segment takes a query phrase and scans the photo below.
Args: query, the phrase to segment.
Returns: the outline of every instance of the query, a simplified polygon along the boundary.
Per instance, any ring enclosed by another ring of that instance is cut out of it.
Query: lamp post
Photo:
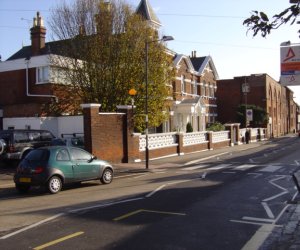
[[[247,95],[250,91],[250,87],[248,83],[246,82],[246,78],[245,76],[245,80],[243,84],[242,85],[242,92],[244,93],[245,97],[245,127],[247,128],[248,123],[247,114],[248,116],[247,111]]]
[[[145,75],[146,93],[145,104],[145,137],[146,140],[145,155],[146,169],[149,169],[149,144],[148,133],[149,135],[148,128],[148,54],[149,44],[154,42],[165,41],[170,41],[175,39],[171,36],[163,36],[161,39],[153,40],[148,41],[147,39],[145,42]]]

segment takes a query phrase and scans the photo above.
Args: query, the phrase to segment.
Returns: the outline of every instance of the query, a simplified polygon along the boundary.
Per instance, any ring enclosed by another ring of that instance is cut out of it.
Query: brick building
[[[217,95],[218,115],[218,120],[223,123],[228,123],[237,122],[237,107],[242,104],[255,105],[265,109],[269,116],[269,120],[267,126],[268,135],[277,137],[290,132],[295,132],[296,128],[296,109],[297,105],[293,99],[293,92],[288,88],[279,84],[279,83],[267,74],[253,74],[249,76],[234,77],[233,79],[221,80],[217,80],[218,87],[216,95]],[[243,93],[242,87],[244,83],[247,83],[249,87],[249,91],[247,94]]]
[[[2,128],[2,118],[30,117],[41,117],[45,115],[43,109],[45,105],[54,105],[57,100],[57,94],[52,86],[62,80],[57,71],[56,73],[57,65],[53,65],[52,55],[60,55],[59,45],[61,41],[51,42],[45,42],[46,30],[42,18],[38,12],[34,19],[33,26],[30,30],[31,40],[31,45],[22,48],[4,62],[0,62],[0,128]],[[169,99],[172,103],[170,113],[170,119],[159,128],[156,132],[185,131],[188,121],[192,124],[194,131],[200,131],[205,130],[207,124],[215,121],[217,116],[215,90],[216,92],[216,82],[218,75],[211,56],[197,57],[195,50],[191,56],[180,55],[171,51],[167,51],[173,58],[176,71],[176,76],[173,82],[168,85],[171,89],[173,94]],[[143,16],[150,26],[158,32],[161,24],[147,0],[142,0],[137,8],[136,12]],[[77,111],[69,109],[64,112],[75,116]],[[11,127],[18,127],[12,122]]]

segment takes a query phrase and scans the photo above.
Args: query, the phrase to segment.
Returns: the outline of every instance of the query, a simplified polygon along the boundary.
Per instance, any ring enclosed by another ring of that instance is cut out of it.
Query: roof
[[[62,55],[62,51],[61,47],[64,41],[62,39],[61,41],[57,41],[49,42],[45,43],[45,48],[41,49],[40,54],[40,55],[53,54]],[[7,59],[7,61],[12,60],[24,58],[29,58],[33,56],[32,54],[31,45],[29,46],[25,46],[23,47],[18,51]]]
[[[178,53],[174,59],[174,66],[178,68],[181,61],[182,59],[186,60],[189,70],[192,71],[196,72],[196,73],[201,75],[204,71],[208,64],[211,68],[212,68],[215,79],[219,79],[219,77],[215,66],[211,57],[212,56],[196,57],[189,57]]]
[[[192,61],[193,66],[196,71],[199,71],[204,62],[206,58],[205,56],[203,57],[190,57],[191,63]]]
[[[152,23],[153,23],[157,26],[161,26],[161,23],[150,4],[149,5],[148,0],[141,0],[141,1],[138,6],[136,10],[136,13],[141,15],[144,18]]]

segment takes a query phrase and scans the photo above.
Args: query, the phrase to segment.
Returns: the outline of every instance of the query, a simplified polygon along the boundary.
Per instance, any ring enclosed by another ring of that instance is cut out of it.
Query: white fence
[[[9,118],[3,118],[3,129],[43,129],[51,131],[56,137],[61,137],[61,134],[84,133],[83,124],[83,116],[62,116],[60,117],[31,117]]]
[[[215,143],[226,141],[229,141],[230,140],[229,136],[230,132],[228,131],[220,131],[218,132],[213,132],[212,135],[212,142]]]
[[[151,149],[155,149],[173,146],[177,146],[178,144],[176,140],[176,132],[174,133],[169,133],[153,134],[149,134],[148,137],[148,148]],[[144,135],[140,135],[139,138],[139,150],[141,151],[145,151],[146,145],[146,136]]]
[[[185,133],[183,136],[183,146],[187,146],[192,145],[206,143],[208,142],[208,139],[207,132],[196,132],[192,133]]]
[[[178,143],[176,137],[177,137],[177,133],[175,132],[171,132],[173,133],[167,133],[149,134],[148,137],[148,148],[151,149],[157,149],[161,148],[174,146],[178,146]],[[204,132],[184,133],[183,134],[183,146],[187,146],[199,144],[208,143],[208,133],[210,132],[205,131]],[[220,131],[218,132],[212,132],[212,142],[215,143],[226,141],[230,140],[229,136],[230,132],[228,131]],[[139,135],[139,151],[145,151],[146,145],[146,136],[144,135]]]

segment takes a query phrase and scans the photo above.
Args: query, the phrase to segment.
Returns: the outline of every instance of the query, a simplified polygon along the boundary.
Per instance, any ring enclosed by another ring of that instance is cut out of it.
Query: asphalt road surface
[[[290,202],[297,198],[297,191],[291,175],[300,168],[299,138],[291,137],[272,142],[266,142],[242,151],[227,151],[204,158],[195,155],[166,159],[154,162],[159,165],[154,171],[119,174],[111,185],[100,185],[96,181],[84,183],[80,186],[72,186],[56,195],[48,195],[41,189],[36,189],[25,195],[18,195],[13,188],[2,189],[0,204],[0,249],[203,249],[208,250],[231,249],[259,249],[264,243],[264,249],[271,249],[274,240],[271,233],[284,225]],[[168,165],[173,167],[163,167]]]

